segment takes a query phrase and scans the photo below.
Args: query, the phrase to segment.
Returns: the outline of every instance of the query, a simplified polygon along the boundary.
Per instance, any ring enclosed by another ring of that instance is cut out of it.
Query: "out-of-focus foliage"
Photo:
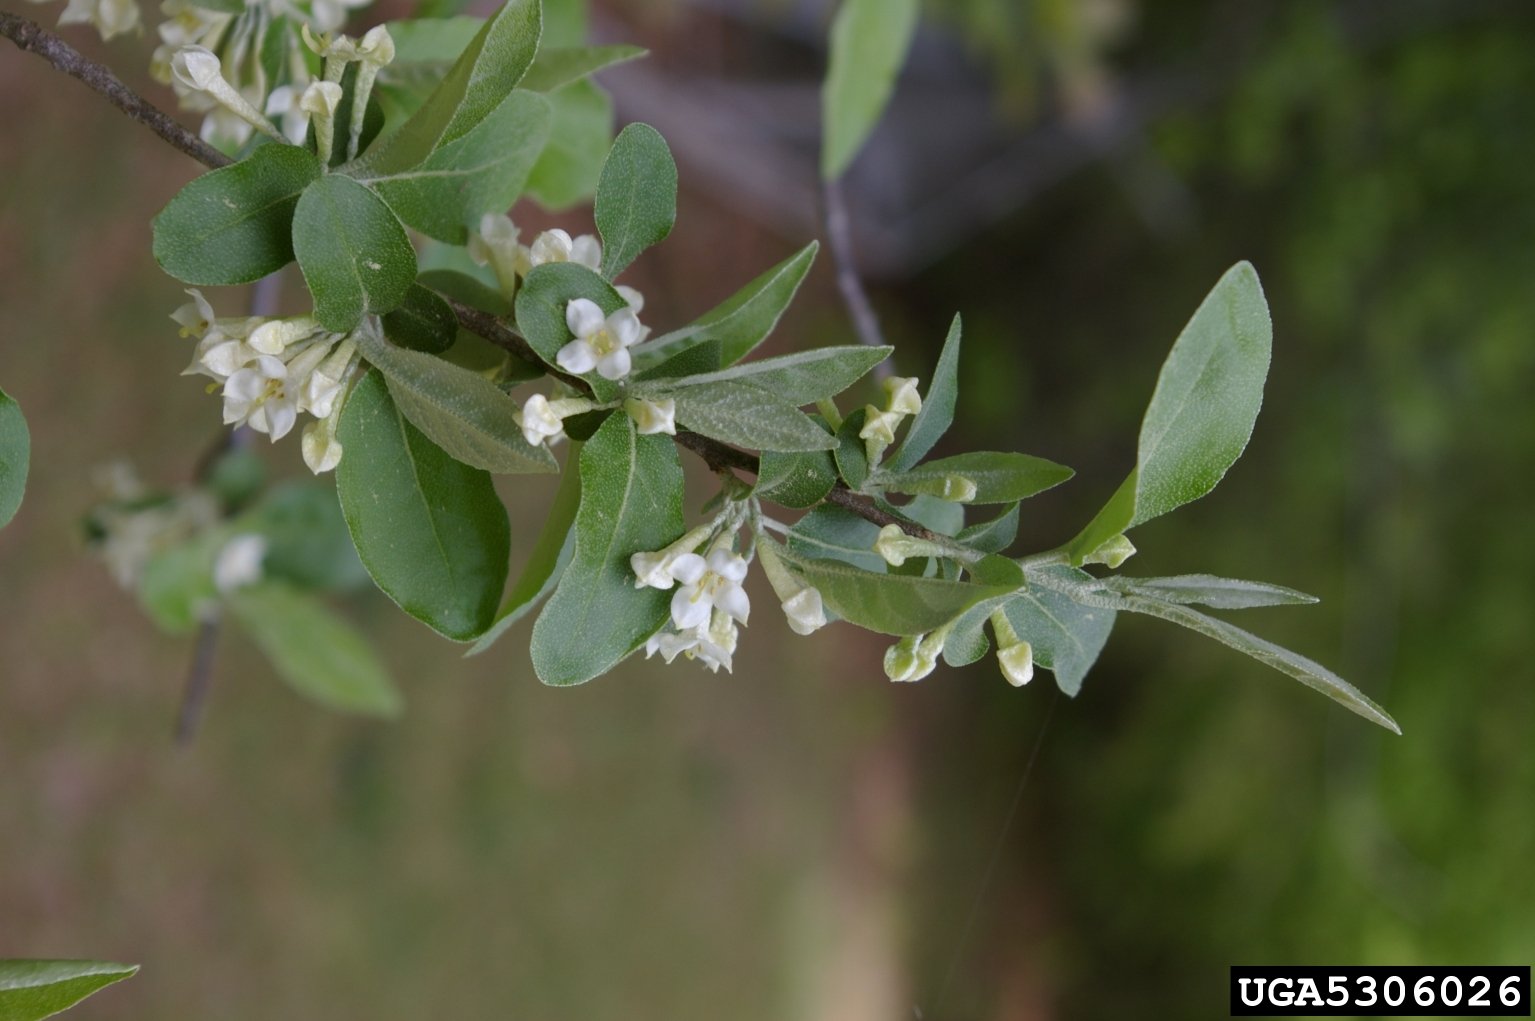
[[[1074,719],[1052,747],[1045,800],[1061,979],[1073,1017],[1131,1017],[1153,1002],[1162,1016],[1207,1015],[1229,962],[1333,961],[1431,964],[1526,961],[1535,956],[1535,815],[1535,673],[1528,654],[1535,557],[1527,516],[1535,427],[1528,400],[1535,374],[1535,291],[1530,287],[1535,203],[1529,169],[1535,159],[1535,34],[1526,20],[1349,35],[1336,9],[1287,7],[1254,61],[1216,112],[1188,116],[1160,131],[1156,148],[1193,190],[1203,215],[1200,249],[1249,252],[1262,270],[1276,304],[1275,382],[1243,485],[1249,505],[1167,526],[1159,543],[1207,550],[1208,565],[1254,555],[1267,576],[1321,587],[1342,629],[1343,669],[1393,708],[1406,737],[1311,732],[1314,710],[1258,685],[1222,688],[1233,663],[1189,646],[1125,662],[1104,729]],[[1126,242],[1108,242],[1110,262],[1127,259]],[[1308,626],[1271,610],[1279,625]],[[1112,960],[1117,981],[1101,981]]]

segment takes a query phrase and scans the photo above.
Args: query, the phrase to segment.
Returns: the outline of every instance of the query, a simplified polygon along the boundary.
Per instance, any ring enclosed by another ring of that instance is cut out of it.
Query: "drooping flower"
[[[559,350],[556,357],[557,364],[566,371],[578,375],[595,370],[605,379],[618,380],[627,375],[633,365],[628,348],[639,342],[642,328],[634,312],[626,307],[606,316],[596,303],[588,299],[580,298],[568,302],[565,319],[574,339]]]
[[[805,586],[801,591],[782,602],[782,607],[791,630],[800,635],[809,635],[827,624],[821,593],[813,587]]]
[[[998,650],[997,657],[1000,669],[1009,684],[1019,688],[1028,683],[1034,676],[1034,658],[1031,644],[1025,640]]]
[[[918,389],[919,379],[914,377],[892,377],[884,379],[883,386],[887,394],[887,410],[902,415],[914,415],[921,410],[922,402]]]
[[[526,250],[518,242],[520,231],[507,214],[486,213],[482,216],[478,229],[470,232],[468,254],[477,265],[490,265],[502,292],[509,300],[515,295],[518,275],[526,273],[528,267]]]
[[[624,403],[625,411],[635,423],[637,432],[642,435],[652,435],[657,434],[676,435],[675,412],[675,400],[670,398],[655,400],[640,398],[627,398]]]
[[[537,446],[547,440],[563,435],[563,426],[562,417],[555,413],[546,397],[540,394],[535,394],[528,399],[516,417],[517,424],[521,427],[526,440],[530,445]]]
[[[644,551],[633,554],[630,559],[631,568],[636,577],[635,588],[653,587],[662,590],[671,590],[677,582],[672,570],[679,557],[688,554],[692,554],[707,540],[714,530],[713,525],[702,525],[693,529],[663,549],[652,552]]]

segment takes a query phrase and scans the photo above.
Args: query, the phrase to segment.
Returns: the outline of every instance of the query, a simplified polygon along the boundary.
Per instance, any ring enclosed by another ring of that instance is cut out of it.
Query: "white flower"
[[[699,660],[714,673],[722,666],[728,673],[732,671],[732,658],[737,645],[738,633],[735,620],[727,613],[715,608],[711,616],[709,625],[677,631],[664,631],[653,636],[645,644],[647,659],[659,652],[669,665],[680,655]]]
[[[675,400],[670,398],[653,401],[641,398],[627,398],[624,403],[625,411],[636,424],[637,432],[642,435],[651,435],[655,434],[676,435],[675,412]]]
[[[630,309],[637,315],[643,311],[645,301],[641,292],[634,288],[626,285],[616,285],[615,290],[624,299]]]
[[[517,275],[527,272],[526,252],[518,242],[520,232],[508,215],[488,213],[482,216],[478,230],[470,232],[468,252],[475,264],[491,266],[502,291],[509,299],[515,294]]]
[[[916,377],[889,377],[882,382],[888,398],[887,409],[900,415],[913,415],[920,411],[922,404],[921,398],[917,388],[919,381]]]
[[[538,446],[546,440],[560,436],[563,432],[563,419],[554,409],[551,403],[543,395],[535,394],[527,400],[520,411],[514,416],[517,423],[522,429],[526,441],[533,446]]]
[[[59,18],[59,24],[71,24],[88,23],[96,27],[103,40],[109,40],[115,36],[137,29],[140,24],[140,11],[134,0],[70,0]]]
[[[313,12],[310,22],[319,32],[331,32],[341,27],[347,18],[349,9],[364,7],[372,0],[313,0],[311,7]]]
[[[224,384],[224,423],[228,425],[247,425],[255,431],[269,434],[273,442],[288,434],[297,420],[297,396],[289,386],[289,367],[272,355],[260,355],[249,365],[232,374]]]
[[[292,145],[302,145],[306,139],[310,117],[301,105],[300,99],[304,94],[307,82],[295,82],[278,86],[268,96],[264,112],[270,117],[276,118],[282,132]]]
[[[174,78],[190,91],[209,92],[216,84],[223,81],[221,61],[213,51],[201,45],[187,45],[178,50],[171,61],[171,70]]]
[[[744,558],[725,549],[716,549],[705,558],[695,553],[683,554],[674,559],[668,572],[681,586],[671,600],[671,614],[674,623],[680,632],[702,626],[709,622],[711,609],[719,608],[741,623],[747,623],[750,607],[748,597],[741,585],[748,571],[748,564]]]
[[[626,307],[606,317],[596,302],[579,297],[568,303],[566,313],[567,324],[575,338],[559,350],[556,357],[557,364],[567,372],[579,375],[595,369],[604,379],[617,380],[627,375],[631,368],[631,357],[627,349],[639,342],[642,328],[633,311]]]
[[[692,554],[713,532],[713,525],[703,525],[695,528],[661,550],[653,552],[637,552],[630,557],[631,568],[636,577],[635,588],[652,587],[663,590],[671,590],[676,581],[671,571],[678,558],[686,554]]]
[[[335,469],[342,457],[343,447],[337,438],[336,431],[339,420],[340,405],[338,404],[331,414],[322,419],[306,425],[301,435],[301,450],[306,466],[317,475]]]
[[[800,635],[809,635],[827,624],[821,595],[815,587],[806,586],[797,594],[782,602],[782,607],[791,630]]]
[[[306,411],[318,418],[324,419],[331,415],[334,405],[354,367],[360,361],[355,342],[349,336],[339,344],[315,368],[304,382],[299,397],[300,410]]]
[[[343,95],[342,87],[336,83],[324,81],[311,81],[299,96],[299,108],[314,118],[332,118],[339,106]]]
[[[377,68],[389,64],[394,60],[396,53],[395,44],[385,25],[379,24],[370,29],[363,35],[356,48],[356,58]],[[372,0],[359,0],[357,6],[363,6]]]
[[[308,315],[289,318],[266,320],[250,332],[247,342],[252,349],[259,354],[279,356],[290,346],[301,340],[309,338],[317,332],[317,325],[314,319]]]
[[[264,536],[253,533],[244,533],[233,537],[223,545],[216,556],[213,571],[214,586],[222,595],[260,581],[263,574],[263,563],[268,544]]]
[[[1003,647],[999,645],[997,656],[1000,669],[1009,684],[1019,688],[1028,683],[1034,675],[1034,661],[1031,643],[1025,641],[1019,641],[1011,645]]]
[[[217,317],[211,305],[197,288],[190,288],[185,291],[194,300],[181,306],[171,314],[171,318],[182,327],[180,333],[181,337],[202,336],[211,328]]]
[[[600,269],[602,257],[601,243],[593,235],[581,235],[573,239],[565,230],[553,229],[541,233],[529,248],[528,259],[530,268],[549,263],[574,262],[595,271]]]
[[[199,341],[194,351],[192,361],[181,375],[206,375],[221,384],[256,358],[257,354],[245,341],[227,335],[215,327],[209,330]]]

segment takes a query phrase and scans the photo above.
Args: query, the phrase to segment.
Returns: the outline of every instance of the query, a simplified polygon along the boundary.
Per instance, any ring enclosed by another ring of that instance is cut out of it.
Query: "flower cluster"
[[[608,315],[591,299],[577,298],[566,305],[566,322],[573,339],[557,352],[555,362],[563,371],[577,375],[593,372],[610,381],[623,380],[632,370],[631,348],[645,340],[651,331],[638,320],[644,305],[643,295],[631,286],[615,286],[626,305]],[[529,246],[520,243],[520,231],[506,214],[486,214],[470,236],[468,252],[477,265],[490,267],[505,298],[513,301],[521,279],[538,266],[553,263],[575,263],[597,272],[602,264],[602,243],[592,234],[573,236],[559,228],[540,232]],[[528,443],[535,445],[563,438],[563,419],[600,407],[583,398],[535,395],[525,402],[518,419]],[[676,434],[674,400],[630,398],[621,403],[641,434]]]
[[[316,418],[303,429],[302,445],[305,462],[316,474],[335,468],[343,452],[336,433],[345,393],[361,359],[350,336],[325,331],[309,316],[269,319],[260,317],[218,318],[199,290],[188,290],[194,300],[176,311],[171,318],[182,325],[182,335],[198,337],[193,358],[184,375],[207,375],[223,393],[223,423],[267,434],[274,443],[292,430],[301,412]]]
[[[312,117],[326,90],[313,91],[313,84],[333,85],[339,99],[339,81],[346,62],[360,61],[358,109],[364,108],[374,74],[393,57],[393,48],[381,26],[356,43],[346,39],[316,41],[312,33],[333,33],[342,26],[351,9],[365,6],[372,0],[248,0],[239,12],[200,6],[190,0],[165,0],[160,9],[165,18],[155,27],[159,42],[151,57],[150,72],[157,81],[174,87],[182,108],[205,114],[200,134],[204,140],[230,153],[245,145],[254,129],[302,145]],[[142,29],[142,13],[135,0],[69,0],[59,19],[59,24],[92,24],[104,39]],[[327,61],[323,82],[315,82],[301,39]],[[277,117],[282,129],[275,127],[267,117]]]
[[[700,661],[713,672],[723,667],[730,672],[738,637],[738,624],[747,624],[751,604],[743,586],[752,558],[760,548],[767,578],[779,598],[792,631],[806,636],[828,623],[819,591],[797,580],[769,547],[757,547],[743,555],[734,550],[734,536],[740,520],[729,508],[713,523],[695,528],[661,551],[636,553],[629,560],[637,588],[675,589],[671,602],[669,626],[646,641],[647,658],[659,652],[668,664],[680,655]],[[706,554],[697,552],[707,546]]]
[[[92,546],[119,585],[130,590],[137,588],[150,561],[158,554],[182,543],[216,525],[221,514],[217,499],[204,488],[188,489],[174,494],[154,493],[147,489],[131,466],[122,461],[95,470],[92,479],[105,498],[86,518]]]

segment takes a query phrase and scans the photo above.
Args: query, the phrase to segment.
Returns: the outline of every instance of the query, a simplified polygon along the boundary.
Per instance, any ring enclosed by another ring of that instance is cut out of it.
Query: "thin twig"
[[[232,163],[231,159],[205,143],[123,83],[105,67],[79,53],[53,33],[27,19],[0,10],[0,32],[24,50],[38,54],[56,68],[86,83],[133,119],[151,128],[166,142],[212,169]],[[861,341],[877,347],[883,344],[878,325],[853,265],[846,211],[835,185],[827,185],[827,224],[829,240],[838,265],[838,278],[853,314]],[[536,365],[543,361],[522,335],[492,314],[448,298],[462,327]],[[697,434],[685,433],[677,435],[676,442],[702,457],[711,468],[757,472],[758,461],[753,455]],[[916,537],[934,539],[934,534],[883,510],[839,483],[826,499],[877,525],[897,524]],[[579,390],[590,391],[584,380],[548,366],[548,374]],[[875,368],[880,379],[891,374],[887,362]],[[276,295],[274,290],[262,291],[262,280],[255,297]]]
[[[182,747],[188,747],[196,734],[211,685],[220,627],[218,616],[200,622],[195,642],[193,655],[177,717],[175,736],[176,743]]]
[[[132,90],[104,66],[82,55],[60,37],[28,19],[8,12],[0,11],[0,34],[12,40],[20,49],[40,56],[55,68],[77,79],[106,98],[130,118],[148,127],[172,146],[201,163],[213,168],[227,165],[233,161]]]
[[[875,312],[864,288],[857,266],[849,213],[839,181],[826,181],[822,191],[824,222],[829,250],[835,267],[837,284],[852,321],[858,339],[864,345],[878,347],[885,346],[884,338]],[[893,371],[888,358],[873,369],[876,379],[890,378]]]

